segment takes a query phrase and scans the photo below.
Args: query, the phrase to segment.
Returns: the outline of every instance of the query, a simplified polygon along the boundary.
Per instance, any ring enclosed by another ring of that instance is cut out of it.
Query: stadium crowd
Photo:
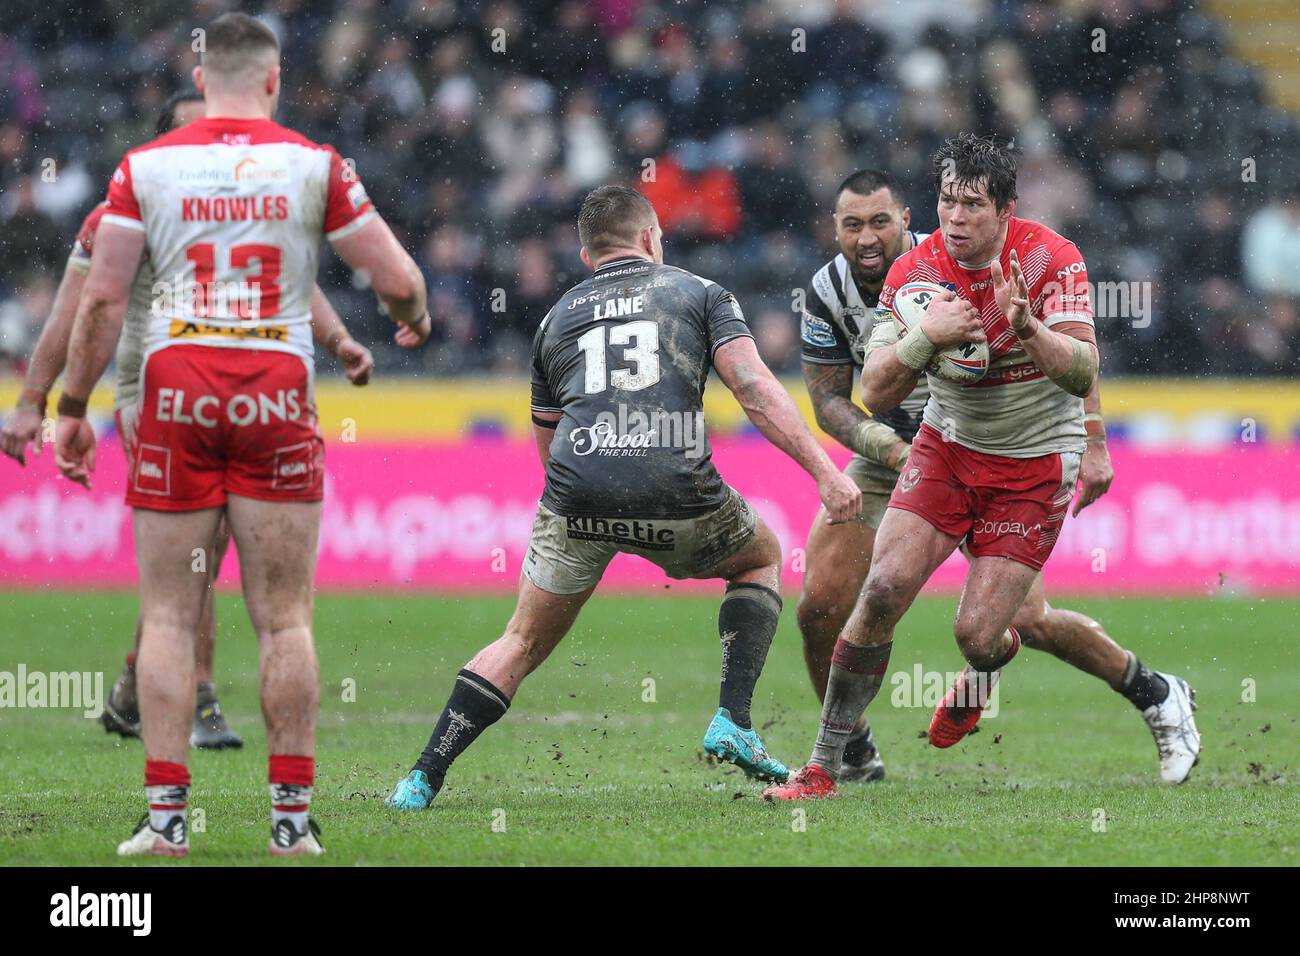
[[[582,277],[573,218],[586,190],[614,179],[638,185],[655,203],[665,228],[666,259],[722,282],[738,294],[768,360],[783,371],[799,366],[794,293],[834,249],[828,200],[845,173],[861,166],[886,166],[904,183],[917,230],[936,227],[929,155],[951,133],[967,128],[1014,138],[1021,160],[1019,213],[1071,235],[1084,251],[1092,281],[1124,284],[1098,299],[1104,373],[1289,374],[1300,357],[1300,178],[1287,158],[1300,152],[1296,118],[1266,104],[1257,74],[1231,56],[1221,26],[1190,0],[1000,0],[879,2],[830,0],[492,0],[483,4],[458,0],[102,0],[7,0],[0,8],[0,369],[17,366],[36,340],[79,220],[101,196],[120,154],[149,137],[166,96],[190,84],[195,28],[231,8],[263,16],[285,49],[281,120],[352,159],[372,198],[426,271],[436,332],[427,349],[399,353],[368,292],[326,251],[320,282],[359,338],[373,346],[380,371],[449,374],[523,371],[532,331],[559,295]]]

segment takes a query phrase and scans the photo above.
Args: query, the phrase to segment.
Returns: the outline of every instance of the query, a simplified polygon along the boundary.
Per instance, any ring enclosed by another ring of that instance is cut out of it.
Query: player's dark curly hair
[[[202,102],[204,98],[202,93],[195,89],[185,89],[173,93],[164,104],[159,114],[156,126],[156,135],[160,136],[170,131],[175,126],[175,112],[177,107],[183,103],[190,102]]]
[[[842,193],[847,190],[859,195],[869,195],[883,188],[889,190],[894,200],[900,208],[905,206],[901,190],[897,182],[889,172],[878,169],[862,169],[852,173],[841,182],[834,195],[834,203],[837,203]]]
[[[987,184],[987,193],[999,213],[1016,197],[1017,162],[1010,143],[1002,143],[991,137],[982,137],[974,133],[962,132],[944,142],[934,155],[932,164],[936,193],[941,192],[945,176],[952,174],[956,185],[978,189],[982,181]]]

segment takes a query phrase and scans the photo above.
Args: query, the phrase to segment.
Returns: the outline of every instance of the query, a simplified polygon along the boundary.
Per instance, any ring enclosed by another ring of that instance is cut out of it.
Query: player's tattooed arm
[[[856,453],[891,468],[900,468],[910,447],[891,428],[874,420],[852,400],[853,366],[848,364],[825,364],[802,362],[803,377],[811,398],[817,423],[825,433]]]

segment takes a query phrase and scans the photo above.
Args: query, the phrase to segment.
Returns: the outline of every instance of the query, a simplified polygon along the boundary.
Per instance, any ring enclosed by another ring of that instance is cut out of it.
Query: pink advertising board
[[[1045,575],[1050,586],[1060,591],[1206,593],[1223,586],[1239,592],[1300,592],[1300,449],[1247,447],[1212,453],[1150,454],[1119,446],[1112,450],[1117,476],[1111,492],[1077,519],[1068,519]],[[332,444],[327,451],[328,474],[318,577],[320,587],[355,589],[511,590],[515,585],[543,478],[533,447],[520,441],[481,439],[452,444]],[[58,477],[48,452],[22,469],[0,458],[0,587],[129,587],[136,583],[130,514],[121,501],[125,470],[120,449],[110,437],[100,451],[94,491],[88,492]],[[782,541],[787,588],[799,588],[802,548],[817,503],[813,484],[796,466],[761,440],[734,439],[715,443],[715,460],[725,478],[750,500]],[[620,555],[604,580],[610,588],[660,588],[667,580],[656,566]],[[952,590],[961,586],[965,564],[958,555],[936,572],[931,588]],[[223,581],[237,582],[237,561],[223,570]]]

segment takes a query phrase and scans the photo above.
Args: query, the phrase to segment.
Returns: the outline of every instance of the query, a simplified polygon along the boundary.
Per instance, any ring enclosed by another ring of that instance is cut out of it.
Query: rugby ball
[[[962,384],[979,382],[987,372],[990,362],[990,352],[986,342],[966,343],[936,350],[927,371],[949,381]],[[906,282],[896,291],[891,309],[894,324],[900,338],[923,319],[927,308],[934,299],[950,290],[934,283],[920,281]]]

